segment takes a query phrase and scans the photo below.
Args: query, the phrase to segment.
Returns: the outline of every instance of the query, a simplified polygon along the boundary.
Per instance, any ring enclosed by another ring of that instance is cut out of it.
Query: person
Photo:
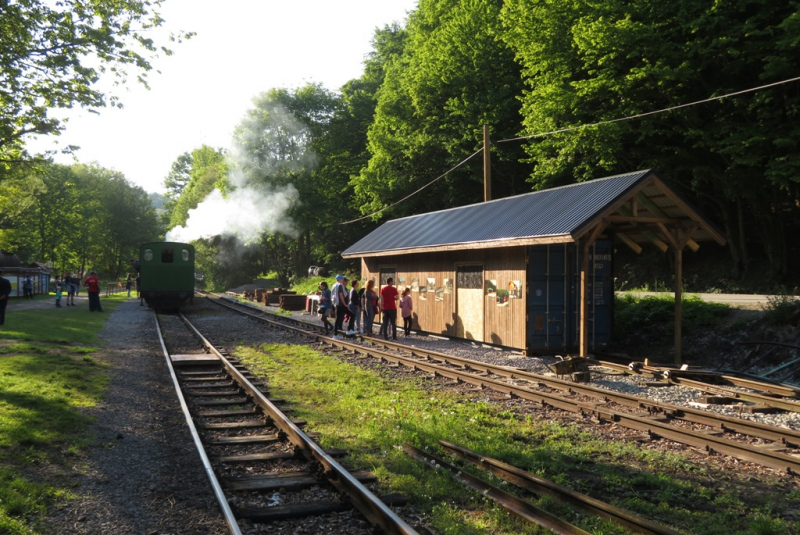
[[[388,339],[389,333],[389,327],[391,327],[392,337],[395,341],[397,338],[396,326],[398,291],[393,285],[394,279],[390,276],[387,280],[387,285],[382,288],[380,292],[380,306],[383,316],[382,326],[384,339]]]
[[[74,298],[76,290],[77,285],[75,282],[75,277],[71,274],[67,274],[64,278],[64,282],[66,286],[67,293],[66,306],[75,306],[74,302]]]
[[[29,299],[34,299],[33,290],[33,283],[31,278],[28,275],[23,281],[23,292],[24,298]]]
[[[84,281],[84,285],[87,286],[87,290],[89,301],[89,308],[90,312],[97,310],[98,311],[103,312],[100,301],[100,284],[95,271],[91,271],[88,278]]]
[[[72,275],[72,279],[74,287],[75,296],[79,295],[79,291],[81,284],[82,272],[80,273],[75,273]],[[73,305],[74,307],[74,303],[73,301]]]
[[[369,280],[362,295],[363,324],[363,332],[372,335],[373,333],[373,324],[376,312],[377,312],[378,296],[374,289],[375,284],[373,280]]]
[[[346,290],[347,280],[343,275],[337,275],[336,278],[337,281],[332,288],[332,302],[336,311],[336,316],[333,338],[340,338],[339,333],[342,329],[345,316],[348,312],[347,301],[347,294]]]
[[[62,287],[61,283],[56,283],[56,295],[55,306],[59,308],[61,308],[62,291]]]
[[[3,274],[2,270],[0,270],[0,325],[4,325],[6,308],[12,288],[11,287],[10,281],[2,276]]]
[[[361,332],[361,307],[358,288],[359,286],[359,281],[353,280],[349,294],[349,301],[350,321],[348,327],[348,335],[352,335]]]
[[[407,338],[411,334],[412,316],[413,303],[410,294],[410,288],[405,288],[403,292],[402,297],[399,302],[399,306],[402,313],[404,334]]]
[[[325,334],[328,335],[334,328],[328,318],[332,305],[331,296],[331,292],[326,281],[321,281],[318,286],[320,290],[320,295],[318,307],[318,313],[325,329]]]
[[[131,297],[131,292],[133,283],[132,279],[131,274],[128,274],[127,277],[126,282],[127,298],[130,299]]]

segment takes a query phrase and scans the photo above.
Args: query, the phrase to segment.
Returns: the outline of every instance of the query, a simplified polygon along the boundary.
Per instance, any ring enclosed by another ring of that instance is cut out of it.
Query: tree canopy
[[[157,9],[163,0],[128,0],[124,2],[109,0],[64,0],[57,2],[41,0],[0,1],[0,180],[11,165],[26,160],[25,137],[29,135],[57,135],[63,128],[62,122],[52,114],[52,110],[82,107],[94,110],[107,106],[121,106],[116,96],[99,88],[98,83],[102,77],[109,77],[123,85],[131,77],[144,84],[152,67],[150,61],[158,53],[169,55],[171,51],[155,42],[147,33],[163,23]],[[180,39],[192,34],[182,34],[171,39]]]

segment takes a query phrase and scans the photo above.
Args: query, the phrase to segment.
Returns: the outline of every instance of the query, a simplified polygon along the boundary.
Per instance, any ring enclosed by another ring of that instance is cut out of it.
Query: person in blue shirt
[[[331,292],[326,281],[319,282],[320,296],[318,310],[319,315],[325,329],[325,335],[329,334],[334,328],[328,319],[331,308],[332,307]]]

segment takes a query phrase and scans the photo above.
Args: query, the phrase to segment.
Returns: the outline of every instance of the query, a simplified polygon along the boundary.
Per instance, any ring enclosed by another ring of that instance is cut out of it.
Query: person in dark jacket
[[[5,314],[6,308],[11,291],[11,286],[10,281],[2,276],[3,273],[0,269],[0,325],[3,325],[5,320]]]

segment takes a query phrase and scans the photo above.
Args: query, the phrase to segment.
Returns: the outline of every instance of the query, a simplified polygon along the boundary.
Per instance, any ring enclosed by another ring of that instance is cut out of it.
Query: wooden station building
[[[715,227],[670,188],[651,169],[455,208],[388,221],[341,253],[344,258],[360,258],[362,279],[385,282],[391,276],[400,290],[410,286],[413,303],[413,327],[420,331],[523,349],[528,354],[549,354],[573,351],[584,357],[611,342],[613,315],[613,252],[616,244],[624,244],[639,253],[645,245],[654,245],[663,251],[675,250],[676,286],[675,327],[676,361],[680,361],[682,256],[683,248],[698,249],[700,241],[714,241],[724,246],[726,240]]]

